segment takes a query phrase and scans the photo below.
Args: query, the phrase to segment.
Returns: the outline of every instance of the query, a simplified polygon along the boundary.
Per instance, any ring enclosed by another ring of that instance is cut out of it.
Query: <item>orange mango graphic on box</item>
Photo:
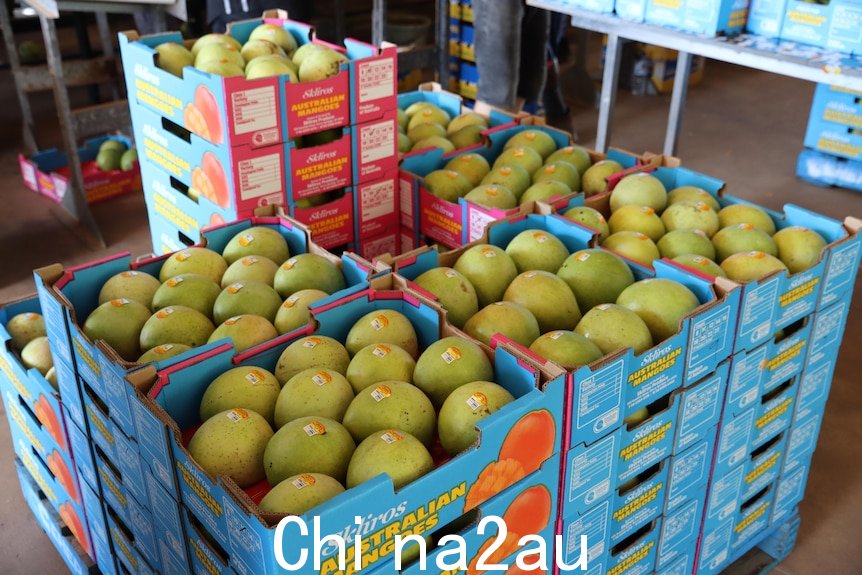
[[[465,499],[465,511],[472,509],[538,469],[544,461],[554,453],[554,442],[556,435],[556,427],[552,416],[546,410],[538,410],[526,414],[514,425],[505,438],[496,462],[492,462],[481,471],[476,481],[471,487]]]
[[[89,555],[91,551],[87,534],[85,530],[82,522],[75,510],[68,501],[60,506],[59,511],[62,520],[70,530],[85,552]]]
[[[192,186],[200,195],[205,197],[211,201],[224,208],[228,207],[230,203],[230,199],[224,170],[216,156],[210,152],[206,152],[203,157],[202,166],[194,168],[192,172]]]
[[[189,103],[184,110],[184,125],[186,129],[214,143],[219,144],[223,142],[223,133],[218,106],[213,95],[205,86],[201,85],[195,90],[194,103]]]
[[[547,488],[542,485],[537,485],[527,489],[513,500],[505,512],[502,518],[507,528],[507,532],[504,542],[485,560],[486,564],[500,563],[506,558],[519,550],[518,542],[523,535],[536,535],[548,526],[551,516],[551,495]],[[482,545],[468,566],[467,575],[478,575],[485,572],[476,568],[479,559],[490,545],[496,541],[496,537],[492,537]],[[506,573],[522,573],[523,569],[514,571],[510,570]],[[541,571],[530,571],[537,574]]]
[[[69,496],[77,503],[80,503],[78,492],[73,478],[71,472],[59,452],[54,451],[47,456],[46,461],[48,467],[52,474],[60,483]]]
[[[33,411],[38,420],[60,447],[66,448],[66,443],[63,428],[49,401],[44,395],[40,395],[33,407]]]

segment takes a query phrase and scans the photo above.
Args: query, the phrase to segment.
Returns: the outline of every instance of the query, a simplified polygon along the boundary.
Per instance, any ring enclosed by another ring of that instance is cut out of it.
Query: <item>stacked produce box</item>
[[[449,0],[449,59],[450,89],[457,92],[466,99],[470,105],[476,101],[479,77],[478,70],[476,65],[474,19],[472,0]]]
[[[97,565],[101,573],[279,573],[292,563],[303,573],[338,573],[339,545],[313,546],[315,517],[319,536],[343,536],[346,561],[376,574],[426,572],[416,553],[424,545],[430,569],[453,556],[452,534],[462,536],[465,562],[439,571],[476,573],[482,552],[514,573],[519,538],[528,534],[553,557],[608,573],[717,573],[756,545],[778,560],[792,549],[804,490],[862,252],[859,219],[839,222],[789,204],[778,214],[729,195],[722,180],[684,168],[676,158],[611,150],[607,156],[572,145],[570,136],[533,119],[466,113],[457,97],[429,86],[401,97],[392,116],[410,142],[411,127],[438,132],[402,158],[398,177],[401,219],[384,231],[400,235],[386,266],[349,253],[337,257],[313,241],[319,234],[287,215],[297,206],[255,208],[252,215],[205,229],[197,245],[133,261],[127,253],[68,269],[57,265],[35,271],[38,296],[0,308],[3,389],[25,494],[77,573]],[[136,114],[139,145],[161,160],[174,140],[138,119],[152,113],[142,105]],[[396,535],[416,536],[404,550],[396,549]],[[509,534],[498,548],[493,541],[505,524]],[[58,537],[61,521],[78,541]],[[452,143],[469,126],[467,147]],[[501,517],[481,532],[479,518]],[[452,250],[416,246],[427,239]],[[308,533],[281,520],[305,521]],[[160,164],[141,170],[162,176]]]
[[[798,159],[797,168],[798,176],[817,185],[829,186],[834,185],[856,190],[862,192],[862,107],[860,101],[861,93],[821,84],[816,89],[805,138],[805,148]]]
[[[199,240],[202,227],[250,215],[258,207],[272,204],[283,205],[294,218],[312,227],[317,242],[328,248],[359,247],[387,229],[390,220],[397,221],[397,139],[396,98],[397,64],[394,46],[377,47],[349,39],[340,47],[317,40],[311,26],[286,19],[285,13],[268,13],[262,19],[233,23],[227,35],[208,35],[184,46],[179,32],[139,37],[134,32],[119,35],[135,134],[141,153],[142,175],[156,253],[166,253]]]

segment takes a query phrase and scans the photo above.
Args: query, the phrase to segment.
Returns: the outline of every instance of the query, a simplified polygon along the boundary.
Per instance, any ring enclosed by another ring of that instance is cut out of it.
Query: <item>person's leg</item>
[[[522,39],[520,47],[520,57],[519,76],[517,96],[528,102],[541,102],[547,75],[548,47],[550,20],[550,12],[532,7],[525,7],[522,23]]]
[[[479,75],[477,100],[499,108],[514,110],[519,109],[517,100],[521,51],[521,22],[524,12],[523,0],[473,0],[474,16],[476,63]]]

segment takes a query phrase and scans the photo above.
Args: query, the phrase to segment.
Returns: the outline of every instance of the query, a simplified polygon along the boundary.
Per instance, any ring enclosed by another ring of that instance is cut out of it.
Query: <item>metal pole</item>
[[[449,0],[438,0],[436,12],[436,34],[437,38],[436,45],[438,60],[438,82],[442,85],[444,89],[449,89],[449,41],[448,37],[449,31]]]
[[[373,0],[372,15],[372,44],[378,46],[384,41],[384,31],[386,16],[386,0]]]
[[[344,4],[344,0],[333,0],[335,16],[335,26],[336,44],[342,44],[346,36],[346,17]]]
[[[17,47],[14,40],[14,34],[5,3],[0,9],[0,28],[2,32],[7,55],[15,84],[17,98],[22,116],[22,135],[27,153],[35,153],[38,149],[34,133],[34,120],[27,95],[19,85],[18,78],[21,68]]]
[[[663,151],[664,155],[674,155],[677,145],[681,129],[682,119],[687,92],[690,74],[691,60],[691,54],[687,52],[679,52],[678,55],[673,87],[666,133]]]
[[[114,66],[115,72],[117,68],[114,59],[113,41],[108,20],[108,16],[106,12],[96,12],[95,15],[99,36],[102,52],[104,57],[112,61]],[[119,98],[117,82],[111,84],[112,97],[115,100]]]
[[[612,118],[617,89],[622,45],[618,34],[612,33],[608,35],[605,58],[596,138],[596,150],[602,153],[607,151],[612,125]]]
[[[79,155],[77,145],[71,108],[65,84],[61,57],[57,40],[55,21],[41,14],[40,19],[46,51],[49,70],[51,74],[56,107],[62,135],[62,139],[72,177],[70,184],[62,200],[61,206],[76,220],[91,232],[102,248],[106,246],[87,204]]]

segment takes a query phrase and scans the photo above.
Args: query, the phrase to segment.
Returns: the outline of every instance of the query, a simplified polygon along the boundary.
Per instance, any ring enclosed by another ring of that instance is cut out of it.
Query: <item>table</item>
[[[566,3],[552,0],[526,0],[529,5],[570,15],[574,27],[604,34],[608,36],[599,108],[599,115],[595,147],[597,151],[605,152],[608,146],[620,67],[621,39],[636,41],[679,51],[663,149],[664,154],[674,155],[677,146],[688,85],[692,54],[813,82],[828,84],[862,92],[862,59],[810,46],[747,34],[741,34],[731,37],[705,37],[648,24],[625,21],[612,14],[604,14],[583,10]]]
[[[49,90],[53,91],[63,147],[70,169],[70,184],[62,200],[58,214],[88,244],[94,247],[104,247],[105,243],[87,202],[78,150],[79,140],[89,137],[119,130],[130,133],[131,124],[127,100],[119,100],[73,110],[69,98],[68,87],[118,81],[116,62],[113,49],[114,39],[108,24],[107,13],[132,13],[144,10],[158,14],[163,28],[165,11],[183,20],[187,17],[185,0],[68,0],[24,0],[25,4],[34,9],[39,18],[47,57],[47,67],[22,67],[17,53],[7,7],[0,8],[0,23],[22,113],[23,139],[29,154],[38,150],[34,134],[34,121],[27,94],[34,91]],[[61,58],[55,22],[60,16],[60,11],[90,12],[95,14],[103,54],[101,58],[64,63]]]

